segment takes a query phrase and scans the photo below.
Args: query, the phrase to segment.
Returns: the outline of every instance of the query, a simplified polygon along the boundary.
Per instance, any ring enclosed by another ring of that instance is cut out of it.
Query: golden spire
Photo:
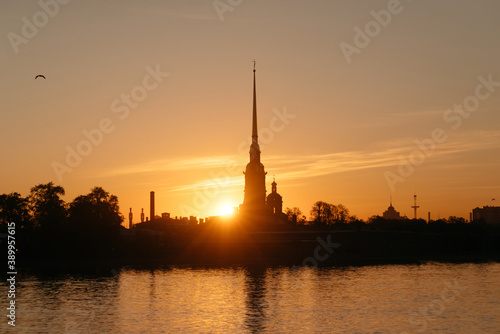
[[[252,132],[252,142],[258,143],[257,142],[258,133],[257,128],[257,119],[256,100],[256,86],[255,71],[256,62],[254,59],[253,64],[254,62],[254,66],[253,73],[254,71],[253,90],[253,113]]]

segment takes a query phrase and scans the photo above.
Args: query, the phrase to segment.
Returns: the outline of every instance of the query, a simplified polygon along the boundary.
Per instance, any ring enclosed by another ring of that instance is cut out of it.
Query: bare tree
[[[301,210],[297,207],[289,208],[288,206],[285,210],[285,215],[286,213],[289,222],[293,224],[304,224],[306,217],[302,214]]]
[[[338,223],[347,223],[349,218],[349,210],[343,205],[342,204],[338,204],[336,207],[336,217],[335,221]]]
[[[336,223],[347,223],[349,218],[349,211],[343,204],[336,205],[321,201],[317,201],[313,206],[310,213],[311,215],[311,220],[315,222],[316,224],[329,225]]]
[[[310,212],[312,222],[313,221],[317,224],[326,225],[331,224],[333,221],[332,205],[323,201],[317,201],[313,206]]]

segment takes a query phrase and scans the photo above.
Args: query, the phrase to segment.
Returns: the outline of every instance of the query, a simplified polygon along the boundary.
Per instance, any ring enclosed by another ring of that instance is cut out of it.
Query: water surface
[[[222,333],[260,332],[287,333],[291,332],[360,333],[498,333],[500,326],[500,263],[476,264],[452,264],[430,263],[419,265],[391,265],[335,268],[295,267],[172,267],[140,269],[123,268],[104,273],[70,274],[57,274],[34,272],[19,274],[16,301],[17,310],[16,331],[27,333],[169,333],[173,332]],[[8,328],[5,320],[1,328]]]

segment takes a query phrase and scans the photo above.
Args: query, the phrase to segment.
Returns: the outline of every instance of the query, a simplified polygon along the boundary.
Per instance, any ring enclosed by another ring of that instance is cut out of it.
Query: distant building
[[[164,228],[168,226],[183,226],[194,225],[198,224],[197,218],[193,216],[187,217],[178,217],[172,218],[169,213],[162,213],[162,216],[155,216],[155,219],[152,221],[146,217],[146,221],[140,223],[134,224],[134,228],[141,230],[146,229],[156,229],[156,230]]]
[[[397,211],[395,209],[392,204],[392,200],[391,198],[390,205],[387,210],[383,212],[383,218],[386,219],[401,219],[400,213]]]
[[[478,207],[472,210],[472,218],[474,221],[483,220],[487,223],[500,223],[500,207],[490,206],[485,206],[482,208]]]

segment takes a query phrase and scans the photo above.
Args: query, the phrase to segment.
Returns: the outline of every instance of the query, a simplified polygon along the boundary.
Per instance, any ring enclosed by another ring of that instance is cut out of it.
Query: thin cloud
[[[169,191],[176,192],[191,192],[195,190],[204,189],[211,189],[218,188],[221,192],[234,190],[236,188],[241,188],[244,184],[244,178],[240,176],[233,176],[231,177],[223,178],[205,179],[194,183],[183,185],[171,187]]]
[[[190,158],[184,159],[163,159],[150,161],[145,163],[128,166],[103,173],[100,177],[108,177],[135,174],[169,171],[184,171],[215,168],[220,168],[237,163],[235,156],[213,156],[211,157]]]
[[[407,158],[419,148],[412,139],[408,139],[386,144],[388,148],[381,148],[377,151],[365,151],[361,150],[323,154],[294,156],[286,155],[276,155],[263,157],[263,162],[267,168],[268,174],[278,174],[280,181],[291,181],[340,173],[360,170],[395,167],[401,163],[400,157]],[[112,171],[104,175],[105,177],[131,174],[205,170],[207,177],[188,184],[180,184],[169,187],[169,191],[176,192],[190,192],[200,189],[217,188],[221,191],[230,191],[244,186],[244,177],[239,173],[230,173],[228,167],[241,165],[243,169],[247,162],[244,156],[216,156],[212,157],[189,158],[177,160],[171,159],[157,160]],[[500,148],[500,131],[477,131],[473,132],[459,132],[450,134],[446,142],[436,145],[432,154],[426,155],[426,161],[443,161],[464,152]],[[221,171],[225,171],[224,177],[210,177],[211,172]]]

